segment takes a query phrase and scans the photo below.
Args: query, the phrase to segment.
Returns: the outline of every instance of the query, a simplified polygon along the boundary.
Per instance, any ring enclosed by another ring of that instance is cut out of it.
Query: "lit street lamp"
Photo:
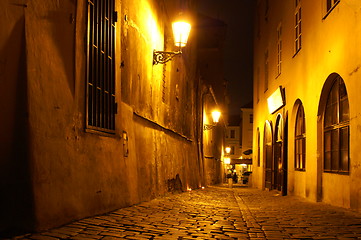
[[[212,115],[213,124],[204,124],[204,130],[210,130],[214,127],[216,126],[216,125],[219,121],[221,114],[221,112],[217,110],[213,110],[211,115]]]
[[[173,22],[172,25],[173,34],[175,46],[179,48],[179,51],[173,52],[175,51],[158,51],[154,50],[153,55],[153,64],[163,64],[171,60],[174,56],[182,54],[181,48],[186,46],[189,35],[191,29],[191,25],[188,23],[183,21],[179,21],[177,22]]]

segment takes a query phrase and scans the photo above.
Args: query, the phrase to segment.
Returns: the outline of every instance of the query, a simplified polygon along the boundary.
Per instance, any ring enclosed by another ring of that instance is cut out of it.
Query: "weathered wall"
[[[0,2],[0,19],[9,23],[0,30],[1,37],[0,48],[2,59],[0,63],[2,77],[8,90],[1,88],[0,101],[6,114],[1,116],[1,192],[9,198],[2,198],[1,207],[13,204],[0,218],[0,231],[15,226],[26,230],[33,229],[40,230],[63,224],[72,220],[101,213],[154,198],[169,192],[182,191],[189,187],[196,188],[201,186],[200,165],[196,138],[195,105],[196,98],[195,63],[195,44],[190,43],[182,56],[165,65],[152,65],[153,49],[164,50],[164,39],[171,42],[165,46],[170,49],[172,40],[168,40],[170,25],[169,13],[163,2],[149,0],[135,1],[115,1],[119,19],[116,25],[116,101],[118,105],[115,134],[107,135],[85,131],[86,43],[87,0],[19,1],[13,5],[14,0]],[[192,4],[187,4],[187,10],[192,10]],[[16,218],[12,224],[9,217]],[[173,1],[176,7],[179,1]]]
[[[28,89],[26,61],[25,14],[25,7],[20,0],[18,5],[14,0],[12,4],[8,1],[0,1],[0,17],[2,24],[0,31],[0,107],[1,111],[0,116],[0,210],[0,232],[4,230],[5,226],[19,224],[24,226],[24,228],[31,229],[33,225],[33,214],[31,210],[33,203],[30,179],[29,158],[29,138],[28,111],[27,107],[28,103]]]

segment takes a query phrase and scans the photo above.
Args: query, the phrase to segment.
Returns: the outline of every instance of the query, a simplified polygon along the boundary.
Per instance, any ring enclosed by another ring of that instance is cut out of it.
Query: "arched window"
[[[347,173],[349,172],[349,137],[350,133],[349,128],[349,106],[346,88],[344,82],[341,77],[338,76],[334,81],[331,89],[328,95],[324,117],[324,172]]]
[[[304,109],[302,104],[300,104],[297,111],[295,127],[295,170],[299,170],[303,171],[305,170],[306,160],[305,162],[306,145],[305,124],[305,118]]]

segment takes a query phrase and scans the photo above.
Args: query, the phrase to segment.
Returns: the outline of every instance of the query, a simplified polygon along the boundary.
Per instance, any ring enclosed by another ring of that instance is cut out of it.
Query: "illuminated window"
[[[326,10],[326,16],[324,17],[328,17],[327,16],[334,8],[340,1],[341,0],[325,0]]]
[[[296,53],[301,49],[302,43],[302,36],[301,19],[302,14],[301,13],[301,0],[295,0],[295,53]]]
[[[328,172],[343,173],[349,173],[349,137],[350,133],[349,128],[349,105],[347,93],[344,82],[341,77],[337,77],[334,82],[328,95],[324,118],[324,171]]]
[[[305,166],[306,162],[305,161],[306,151],[306,146],[305,125],[305,117],[303,105],[301,104],[298,108],[296,117],[295,136],[295,169],[298,170],[305,170]]]
[[[115,33],[115,28],[116,16],[114,10],[114,0],[88,0],[88,35],[87,58],[87,116],[86,114],[87,119],[86,123],[87,129],[110,133],[114,133],[115,127],[115,115],[116,111],[115,96],[115,74],[114,55]]]
[[[280,75],[281,73],[282,56],[282,26],[280,23],[277,29],[277,75]]]

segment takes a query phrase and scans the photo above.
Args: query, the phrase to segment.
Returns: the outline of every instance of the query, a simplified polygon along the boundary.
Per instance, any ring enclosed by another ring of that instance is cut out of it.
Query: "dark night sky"
[[[254,4],[255,0],[199,0],[199,12],[205,15],[221,20],[227,24],[227,34],[224,46],[224,70],[225,78],[228,82],[228,93],[230,98],[229,113],[231,115],[240,115],[240,108],[253,100],[253,79],[252,60],[253,48],[252,44],[253,40],[253,20]]]

